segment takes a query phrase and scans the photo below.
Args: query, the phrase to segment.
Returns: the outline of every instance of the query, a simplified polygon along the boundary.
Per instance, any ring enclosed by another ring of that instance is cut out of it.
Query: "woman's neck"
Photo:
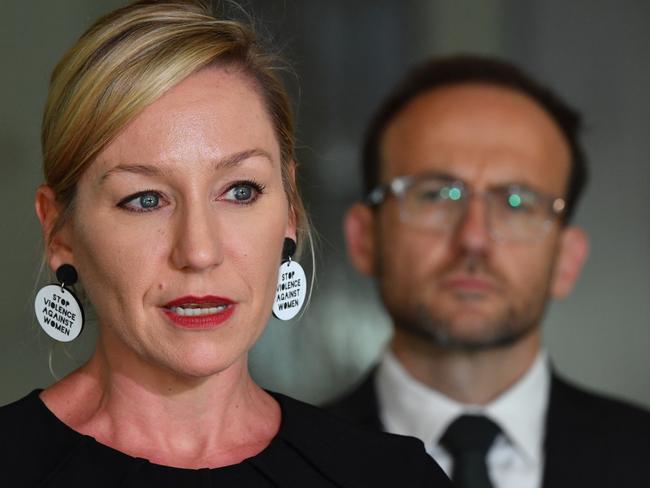
[[[74,430],[93,437],[99,442],[132,456],[145,458],[154,463],[185,468],[218,467],[237,463],[260,452],[268,445],[279,429],[281,413],[277,402],[253,382],[249,375],[245,357],[219,372],[206,378],[183,378],[149,364],[134,366],[127,357],[118,362],[110,361],[100,345],[88,363],[42,393],[42,399],[58,418]]]

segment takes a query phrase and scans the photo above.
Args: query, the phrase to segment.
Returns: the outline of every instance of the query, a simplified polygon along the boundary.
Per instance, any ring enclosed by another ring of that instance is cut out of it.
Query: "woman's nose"
[[[215,210],[206,205],[199,205],[193,204],[187,206],[179,213],[175,233],[174,246],[172,252],[172,260],[176,268],[180,269],[198,271],[211,268],[220,264],[223,260],[223,251],[221,239],[223,235],[219,228],[219,221],[216,217]]]

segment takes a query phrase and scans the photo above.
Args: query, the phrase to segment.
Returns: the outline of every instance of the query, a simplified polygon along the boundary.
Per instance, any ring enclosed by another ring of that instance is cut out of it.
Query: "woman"
[[[303,241],[309,226],[296,188],[292,121],[286,94],[275,73],[274,59],[261,51],[248,27],[236,22],[216,19],[192,2],[140,2],[103,17],[83,35],[54,70],[43,122],[44,184],[36,192],[36,210],[44,232],[47,265],[53,270],[73,266],[98,317],[99,337],[96,349],[87,364],[44,391],[37,391],[0,411],[3,475],[15,486],[263,486],[447,486],[444,476],[415,440],[353,430],[314,408],[259,388],[248,375],[247,353],[261,333],[272,308],[284,242]]]

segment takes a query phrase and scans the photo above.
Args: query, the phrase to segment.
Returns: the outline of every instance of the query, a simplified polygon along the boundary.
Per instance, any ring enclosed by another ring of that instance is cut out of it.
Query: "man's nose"
[[[488,221],[487,208],[485,200],[479,196],[476,195],[470,198],[464,213],[461,217],[455,232],[455,240],[458,245],[468,251],[475,252],[482,252],[486,250],[492,241]]]
[[[222,234],[219,221],[216,214],[216,210],[208,205],[191,204],[184,208],[179,214],[174,237],[174,245],[171,258],[176,268],[184,270],[198,271],[210,268],[220,264],[223,260]]]

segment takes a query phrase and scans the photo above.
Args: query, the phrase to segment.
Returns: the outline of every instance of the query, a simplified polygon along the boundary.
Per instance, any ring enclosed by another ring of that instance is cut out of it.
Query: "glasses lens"
[[[522,188],[509,188],[488,192],[487,196],[489,207],[490,228],[495,237],[506,240],[528,241],[539,239],[547,232],[551,219],[546,200],[534,191]]]
[[[461,214],[464,200],[464,190],[461,185],[438,179],[425,179],[412,182],[405,190],[401,203],[402,218],[418,226],[441,230],[450,227],[457,216]]]

